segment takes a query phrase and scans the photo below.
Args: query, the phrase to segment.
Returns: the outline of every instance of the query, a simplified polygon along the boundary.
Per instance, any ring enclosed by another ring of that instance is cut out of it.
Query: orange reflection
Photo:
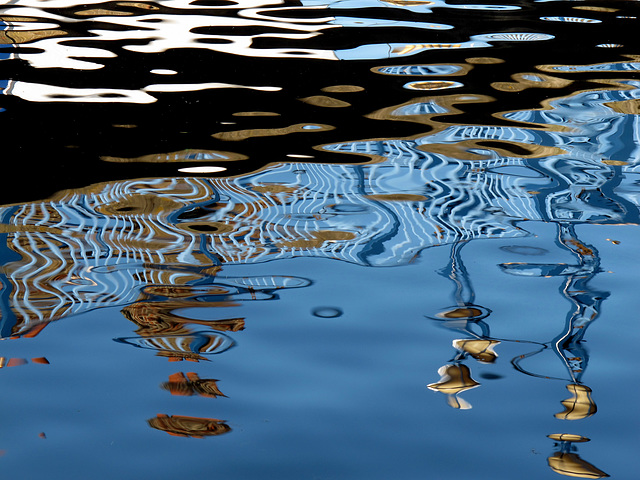
[[[243,318],[236,318],[216,320],[198,320],[174,314],[174,310],[185,309],[190,307],[205,308],[239,306],[231,302],[199,302],[195,300],[190,302],[189,301],[139,302],[126,307],[121,312],[127,319],[133,322],[139,327],[135,332],[141,335],[174,334],[191,333],[191,329],[187,325],[191,324],[198,325],[205,325],[213,330],[222,332],[227,331],[236,332],[244,329],[245,323]]]
[[[158,414],[156,418],[149,419],[147,422],[153,428],[166,432],[171,435],[184,437],[201,438],[222,435],[232,430],[223,420],[212,418],[201,418],[175,415],[171,416],[164,414]]]
[[[219,389],[217,385],[218,380],[212,379],[200,379],[196,373],[190,372],[184,374],[180,372],[169,376],[169,381],[162,384],[162,388],[168,390],[172,395],[185,396],[192,396],[196,395],[213,398],[222,397],[227,397]]]

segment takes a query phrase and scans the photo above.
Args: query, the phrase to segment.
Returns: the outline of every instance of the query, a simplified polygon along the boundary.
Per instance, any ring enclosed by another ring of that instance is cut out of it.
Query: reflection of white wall
[[[82,12],[78,4],[67,0],[48,0],[43,11],[41,1],[28,0],[3,10],[5,15],[31,17],[42,22],[31,22],[24,27],[31,30],[58,29],[63,36],[30,41],[30,45],[42,51],[38,53],[22,53],[21,58],[36,68],[63,68],[83,70],[99,69],[104,66],[95,59],[116,57],[110,47],[110,42],[126,43],[123,48],[136,52],[156,53],[179,48],[200,49],[252,57],[323,59],[372,59],[411,55],[432,49],[489,47],[485,41],[466,41],[454,44],[429,41],[418,44],[370,44],[337,51],[305,48],[303,42],[333,28],[375,28],[398,27],[437,31],[452,29],[451,25],[425,22],[336,16],[320,16],[315,19],[303,14],[298,18],[278,15],[283,11],[327,11],[331,9],[378,7],[398,8],[427,14],[434,7],[492,10],[520,8],[485,5],[447,5],[444,1],[426,2],[421,6],[407,5],[402,2],[371,1],[367,2],[303,2],[301,6],[288,6],[282,1],[239,1],[234,5],[210,6],[192,5],[186,0],[176,0],[157,2],[162,6],[178,10],[178,14],[159,13],[153,4],[141,4],[139,13],[117,12],[117,5],[111,15],[109,9],[89,8],[101,4],[101,0],[94,0],[83,3],[82,8],[88,13],[68,17],[50,10],[67,8]],[[291,48],[253,48],[256,40],[270,37],[289,40]],[[62,30],[61,24],[85,27],[90,35],[76,36]],[[217,28],[237,28],[237,34],[215,34]],[[74,39],[93,42],[93,47],[69,45]],[[92,28],[92,22],[116,25],[115,29]],[[262,30],[269,33],[243,34],[243,29]],[[196,33],[201,28],[211,28],[211,33]],[[230,9],[238,11],[237,16],[225,14]],[[188,14],[189,10],[197,10],[198,14]],[[279,28],[281,33],[271,33]]]

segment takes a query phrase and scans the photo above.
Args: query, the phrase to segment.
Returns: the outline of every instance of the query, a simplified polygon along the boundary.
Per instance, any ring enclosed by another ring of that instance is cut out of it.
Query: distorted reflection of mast
[[[456,330],[471,337],[466,339],[457,339],[453,341],[453,345],[457,352],[449,364],[443,366],[437,371],[441,377],[439,381],[428,385],[429,389],[443,393],[447,395],[447,402],[451,407],[461,409],[470,409],[472,405],[458,395],[463,392],[481,385],[472,378],[469,367],[461,362],[469,355],[482,363],[493,363],[498,356],[492,348],[500,342],[488,338],[490,333],[488,324],[483,321],[490,313],[489,309],[475,304],[475,294],[467,271],[462,261],[460,251],[467,241],[461,241],[453,244],[449,264],[441,272],[442,276],[446,276],[454,282],[455,288],[454,297],[457,305],[449,307],[438,313],[432,318],[436,320],[443,320],[443,326],[449,329]],[[473,327],[480,328],[480,333],[474,332]]]
[[[589,355],[583,343],[587,328],[599,315],[602,301],[607,297],[609,293],[591,289],[587,284],[600,270],[600,259],[597,251],[593,246],[582,243],[576,235],[574,225],[567,222],[558,222],[558,245],[568,250],[578,258],[577,265],[555,264],[503,264],[500,268],[511,274],[535,276],[566,276],[566,280],[559,291],[576,307],[568,314],[563,331],[539,350],[513,359],[512,363],[517,370],[528,375],[545,378],[550,377],[533,373],[524,369],[521,365],[522,361],[550,347],[562,361],[568,373],[570,382],[566,388],[571,393],[571,397],[562,401],[565,410],[554,415],[559,420],[579,420],[587,418],[595,414],[598,408],[591,396],[592,390],[581,382],[588,363]],[[590,441],[578,435],[564,433],[548,435],[557,442],[558,451],[548,458],[549,467],[555,472],[567,476],[586,478],[598,478],[609,477],[606,473],[580,458],[571,443]]]
[[[536,264],[514,263],[500,265],[504,272],[519,275],[551,277],[549,276],[567,276],[560,293],[576,307],[568,314],[563,331],[539,350],[513,358],[512,363],[517,370],[528,375],[546,378],[550,376],[532,373],[521,366],[522,361],[538,353],[547,348],[551,348],[564,364],[568,373],[570,382],[566,387],[573,396],[561,403],[565,406],[565,411],[555,414],[557,418],[570,420],[583,419],[596,413],[596,406],[591,397],[591,389],[582,383],[581,379],[587,367],[589,356],[583,342],[588,326],[599,316],[602,300],[608,296],[608,292],[595,291],[586,284],[599,272],[600,260],[597,250],[592,246],[584,244],[577,238],[574,226],[568,223],[559,223],[557,243],[578,257],[577,265],[555,264]]]

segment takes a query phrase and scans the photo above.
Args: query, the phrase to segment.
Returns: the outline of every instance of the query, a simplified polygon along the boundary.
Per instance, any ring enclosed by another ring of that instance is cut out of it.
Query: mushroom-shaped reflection
[[[439,368],[438,373],[441,377],[438,382],[427,385],[429,389],[443,393],[447,396],[447,402],[451,407],[459,409],[468,409],[472,408],[470,403],[458,396],[462,392],[476,387],[481,384],[477,382],[471,377],[470,369],[465,364],[448,364]]]
[[[559,451],[555,452],[552,456],[548,457],[548,464],[553,471],[559,474],[572,477],[595,479],[609,477],[609,475],[582,459],[577,453],[570,451],[575,449],[571,443],[582,443],[591,441],[587,438],[579,435],[562,433],[564,434],[551,434],[547,437],[556,441],[556,446],[559,447]]]
[[[587,386],[579,384],[570,384],[566,387],[572,395],[572,397],[561,402],[565,409],[565,410],[554,415],[557,419],[571,420],[580,420],[591,416],[595,414],[597,410],[597,406],[591,397],[592,390]]]

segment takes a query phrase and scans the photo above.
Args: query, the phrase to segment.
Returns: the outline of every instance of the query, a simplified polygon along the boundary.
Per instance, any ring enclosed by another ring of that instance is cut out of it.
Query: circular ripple
[[[335,307],[321,306],[323,307],[318,307],[312,310],[312,314],[317,317],[324,318],[336,318],[342,316],[343,312],[341,309]]]

